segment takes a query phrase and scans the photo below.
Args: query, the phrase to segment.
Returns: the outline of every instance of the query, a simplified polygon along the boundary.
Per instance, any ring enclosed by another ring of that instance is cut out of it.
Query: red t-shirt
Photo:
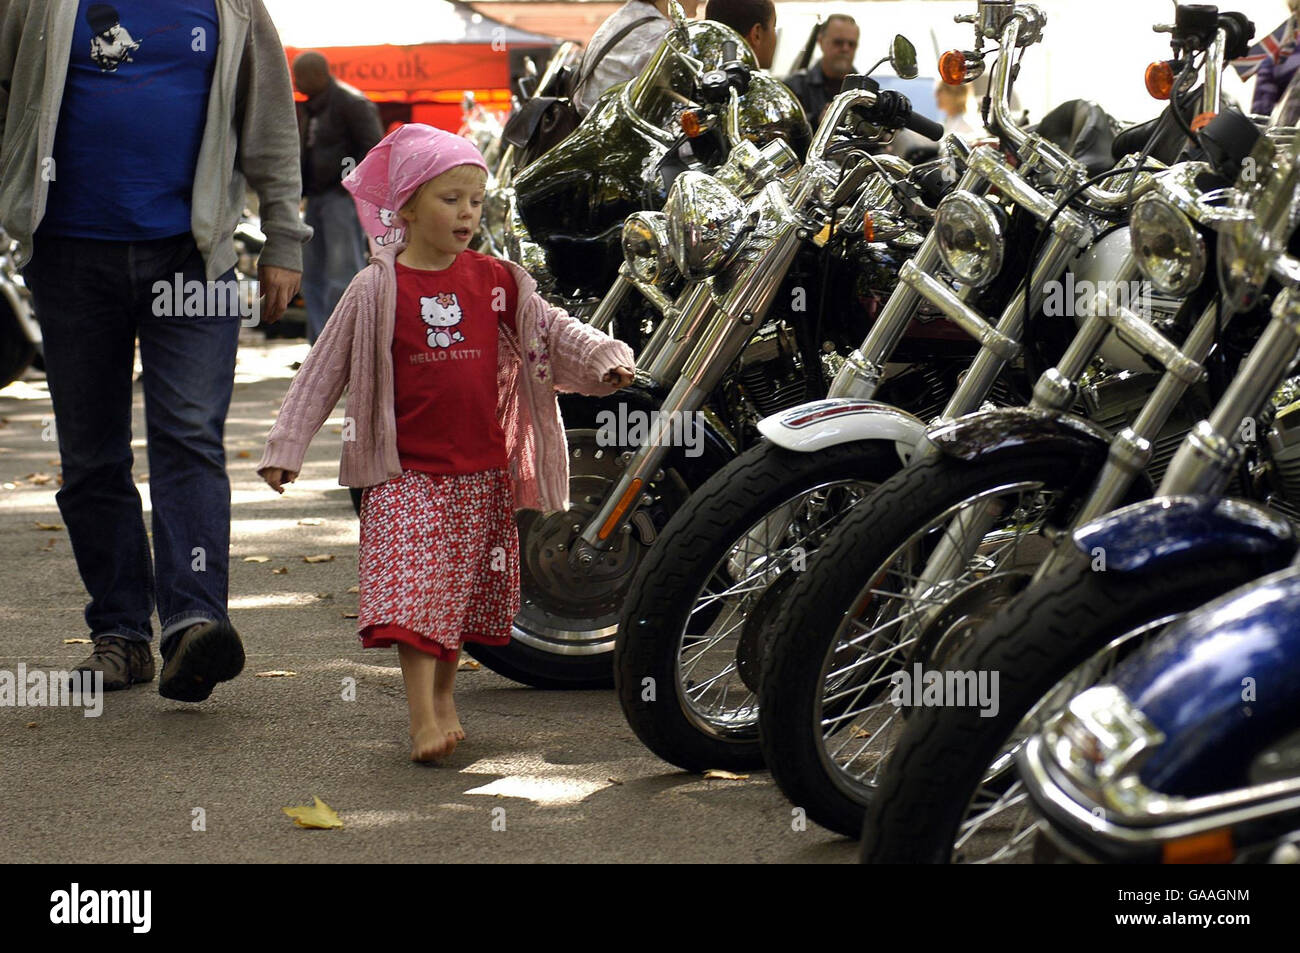
[[[402,468],[441,474],[470,473],[507,466],[505,436],[497,418],[498,320],[514,331],[517,291],[513,275],[496,259],[468,250],[459,254],[449,268],[442,270],[415,269],[395,262],[397,288],[393,354],[397,447]]]

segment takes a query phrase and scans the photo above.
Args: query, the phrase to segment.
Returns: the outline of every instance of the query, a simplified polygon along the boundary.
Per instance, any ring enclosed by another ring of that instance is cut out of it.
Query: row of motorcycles
[[[560,395],[570,451],[570,511],[520,515],[522,607],[510,646],[468,649],[493,670],[535,687],[614,687],[629,725],[654,754],[687,770],[768,768],[790,802],[827,829],[861,839],[864,862],[1297,862],[1300,858],[1300,379],[1300,138],[1300,86],[1288,90],[1271,117],[1247,116],[1222,93],[1223,70],[1248,52],[1255,28],[1244,15],[1181,3],[1144,84],[1167,107],[1151,122],[1125,128],[1090,102],[1067,102],[1034,126],[1019,125],[1010,104],[1022,61],[1047,39],[1047,18],[1034,3],[982,0],[957,20],[973,27],[973,48],[943,54],[938,71],[952,85],[988,78],[983,141],[949,136],[867,75],[850,76],[813,130],[789,91],[760,73],[746,43],[725,27],[680,16],[639,77],[608,90],[568,139],[521,167],[509,143],[489,193],[483,248],[525,263],[554,302],[635,344],[637,385],[606,399]],[[900,128],[939,140],[938,158],[915,166],[883,151]],[[916,76],[915,49],[898,36],[889,55],[898,76]],[[533,86],[543,96],[562,83],[562,55]]]

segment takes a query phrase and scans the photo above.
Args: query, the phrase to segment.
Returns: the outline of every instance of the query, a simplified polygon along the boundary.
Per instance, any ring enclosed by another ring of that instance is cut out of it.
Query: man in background
[[[340,182],[383,136],[378,109],[363,93],[331,76],[326,58],[318,52],[304,52],[293,61],[293,80],[297,90],[309,98],[298,106],[305,221],[315,232],[303,251],[303,294],[306,307],[309,342],[314,343],[352,278],[365,264],[367,257],[366,241],[351,198]]]
[[[777,43],[776,24],[776,11],[773,0],[707,0],[706,18],[726,25],[744,37],[753,51],[760,67],[764,69],[771,69]]]
[[[810,123],[816,129],[825,106],[842,90],[844,78],[854,72],[853,62],[861,32],[853,17],[843,14],[831,14],[823,25],[818,43],[822,54],[821,58],[804,70],[791,75],[784,80],[803,105]]]

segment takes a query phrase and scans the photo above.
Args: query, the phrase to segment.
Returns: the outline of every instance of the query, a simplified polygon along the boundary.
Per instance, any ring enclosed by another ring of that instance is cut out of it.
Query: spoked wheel
[[[1034,584],[985,627],[953,658],[954,669],[999,672],[998,710],[989,718],[967,708],[927,708],[916,712],[904,732],[864,820],[862,860],[873,863],[1022,862],[1030,860],[1037,818],[1028,804],[1011,765],[1016,751],[1074,696],[1107,675],[1118,662],[1177,617],[1277,567],[1268,557],[1251,555],[1195,563],[1167,573],[1094,572],[1082,554],[1071,567]]]
[[[634,580],[621,622],[615,656],[616,689],[625,715],[639,738],[660,757],[687,770],[759,767],[757,688],[761,677],[764,623],[807,564],[809,556],[854,505],[900,464],[892,443],[862,441],[811,454],[788,451],[768,443],[754,447],[719,471],[673,517]]]
[[[494,671],[519,682],[541,688],[600,688],[612,685],[612,653],[622,607],[634,574],[660,529],[691,493],[684,479],[674,468],[665,465],[662,477],[644,486],[651,503],[640,508],[612,549],[601,553],[592,565],[576,567],[569,558],[575,540],[615,486],[625,467],[624,453],[635,447],[602,445],[594,418],[599,404],[587,401],[570,405],[565,411],[569,457],[571,510],[544,515],[536,511],[521,511],[517,520],[520,542],[521,610],[515,620],[511,642],[503,647],[468,643],[467,651]]]
[[[1040,452],[980,462],[935,458],[899,473],[853,511],[812,560],[775,618],[760,695],[760,732],[766,761],[783,792],[820,824],[850,837],[860,833],[863,814],[901,732],[920,706],[939,704],[990,705],[988,675],[946,679],[943,670],[957,650],[1027,583],[1052,546],[1044,531],[1061,525],[1082,495],[1077,480],[1083,460]]]

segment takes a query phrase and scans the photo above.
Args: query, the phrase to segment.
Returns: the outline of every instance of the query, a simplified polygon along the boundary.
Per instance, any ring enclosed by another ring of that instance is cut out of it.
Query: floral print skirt
[[[359,637],[364,647],[387,647],[401,642],[443,659],[455,659],[464,641],[504,646],[510,640],[512,623],[520,607],[519,548],[509,475],[503,468],[467,474],[440,475],[405,469],[399,477],[364,491],[360,519],[359,574]]]

